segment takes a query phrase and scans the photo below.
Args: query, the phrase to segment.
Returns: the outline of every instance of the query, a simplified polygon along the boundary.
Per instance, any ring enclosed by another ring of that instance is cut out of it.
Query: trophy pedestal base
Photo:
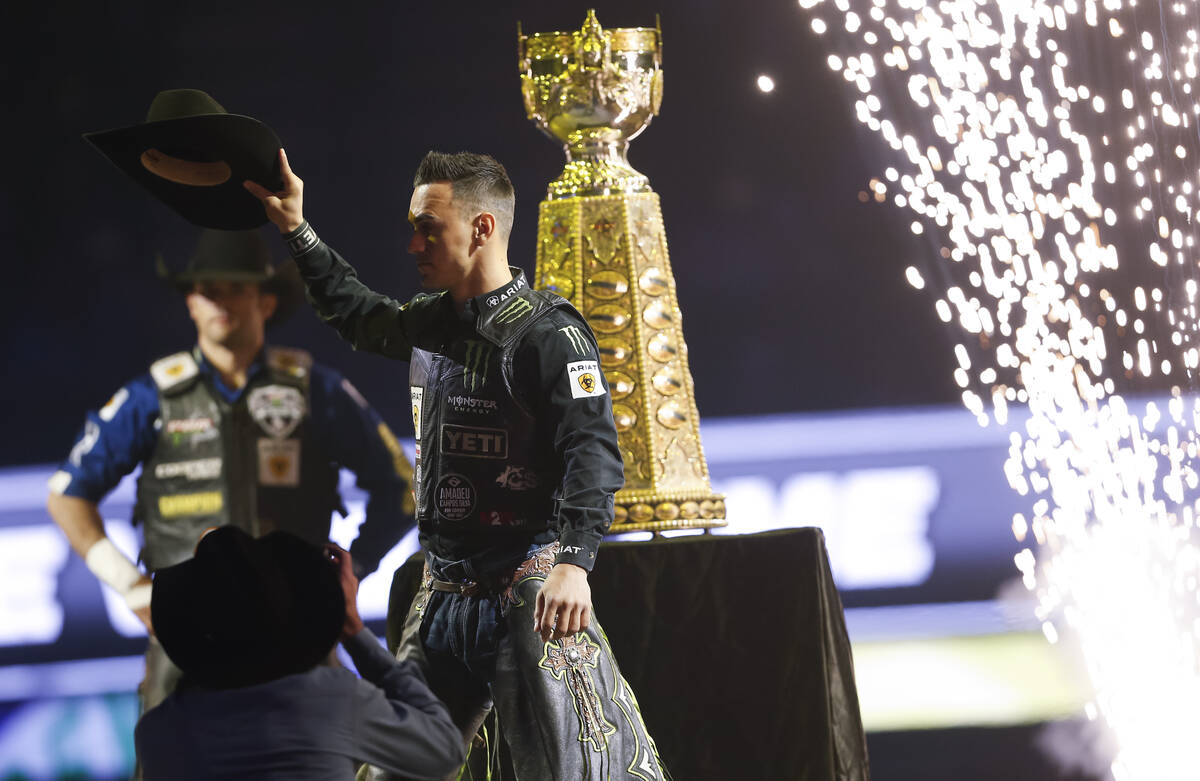
[[[724,496],[710,493],[691,495],[656,496],[638,495],[634,492],[619,491],[615,498],[614,521],[609,533],[621,533],[635,531],[651,531],[656,533],[667,530],[726,527]]]

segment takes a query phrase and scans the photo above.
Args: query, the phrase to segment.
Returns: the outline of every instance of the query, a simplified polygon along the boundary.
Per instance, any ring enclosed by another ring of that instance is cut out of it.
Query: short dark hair
[[[486,211],[495,215],[501,235],[507,237],[511,231],[515,206],[514,188],[503,165],[490,156],[468,152],[448,153],[429,151],[421,161],[413,180],[413,187],[447,180],[451,185],[453,198],[468,219],[478,212]]]

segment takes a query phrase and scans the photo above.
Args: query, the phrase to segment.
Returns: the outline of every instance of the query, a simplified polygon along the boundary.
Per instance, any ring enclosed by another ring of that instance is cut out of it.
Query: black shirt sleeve
[[[553,439],[553,449],[563,468],[558,517],[561,548],[555,563],[572,563],[590,571],[595,563],[599,543],[613,520],[613,495],[624,484],[623,469],[608,387],[599,366],[599,352],[590,328],[573,310],[558,309],[537,322],[523,338],[514,355],[513,372],[518,394]]]
[[[408,361],[411,350],[416,308],[412,306],[426,296],[419,296],[407,305],[375,292],[360,281],[355,270],[334,250],[318,238],[307,221],[294,231],[284,236],[305,285],[308,299],[321,319],[336,329],[354,348]]]

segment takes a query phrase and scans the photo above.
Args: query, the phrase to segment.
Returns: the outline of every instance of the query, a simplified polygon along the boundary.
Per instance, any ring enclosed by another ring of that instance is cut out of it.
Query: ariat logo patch
[[[159,498],[158,503],[160,515],[165,518],[195,515],[205,515],[219,512],[223,507],[223,498],[220,491],[211,491],[195,493],[163,496]]]
[[[419,440],[421,437],[421,423],[423,403],[423,388],[418,386],[410,386],[410,395],[412,407],[412,415],[415,439]]]
[[[447,454],[467,457],[505,459],[508,453],[507,431],[500,429],[469,427],[450,424],[443,424],[442,429],[442,437],[443,449]]]
[[[515,294],[527,286],[526,282],[523,276],[519,276],[499,294],[490,295],[485,301],[488,306],[493,308],[502,302],[507,300]]]
[[[435,489],[435,502],[438,513],[449,521],[459,521],[467,517],[473,512],[476,501],[476,492],[471,482],[461,475],[451,474],[444,477],[439,481]]]
[[[510,324],[519,320],[533,311],[533,305],[525,298],[519,298],[513,300],[497,313],[494,322],[501,324]]]
[[[572,398],[579,398],[603,396],[606,392],[600,379],[601,376],[598,361],[580,361],[567,364],[567,375],[571,390]]]
[[[558,330],[567,338],[573,351],[577,354],[583,356],[591,354],[587,340],[580,328],[574,325],[570,325]]]
[[[487,370],[493,350],[491,343],[479,340],[467,340],[464,361],[464,384],[467,392],[473,392],[481,388],[486,384]]]

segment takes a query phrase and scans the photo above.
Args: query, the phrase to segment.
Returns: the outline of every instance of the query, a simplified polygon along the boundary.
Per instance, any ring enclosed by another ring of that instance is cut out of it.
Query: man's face
[[[410,204],[409,220],[414,228],[414,234],[408,246],[408,252],[416,256],[418,270],[424,287],[430,289],[451,289],[464,280],[472,268],[472,235],[474,215],[461,213],[452,199],[452,185],[448,182],[436,182],[415,187]]]
[[[262,341],[266,321],[275,310],[276,299],[273,294],[262,293],[257,283],[222,280],[206,280],[197,282],[187,297],[187,306],[199,336],[208,341],[231,347],[252,345]]]

